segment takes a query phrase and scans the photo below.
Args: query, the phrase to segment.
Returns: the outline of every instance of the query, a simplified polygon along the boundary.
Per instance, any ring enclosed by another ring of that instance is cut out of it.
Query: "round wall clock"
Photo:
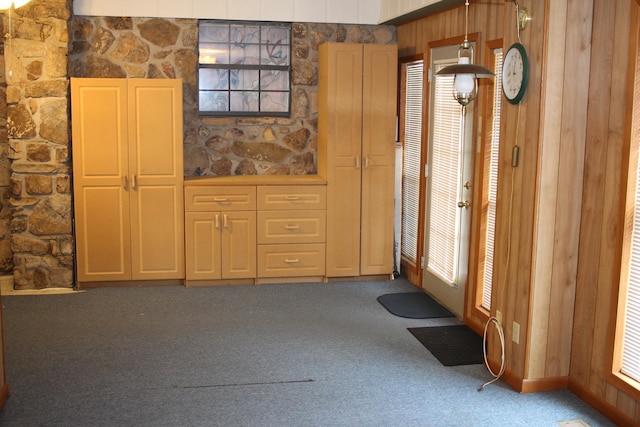
[[[527,54],[523,45],[519,43],[514,43],[508,49],[503,61],[502,78],[502,84],[503,92],[508,101],[513,104],[519,103],[522,99],[525,93],[527,86],[529,74],[529,64]]]

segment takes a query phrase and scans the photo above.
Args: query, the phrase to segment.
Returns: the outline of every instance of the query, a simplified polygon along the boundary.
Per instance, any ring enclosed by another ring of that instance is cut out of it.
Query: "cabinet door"
[[[326,147],[326,166],[319,158],[319,170],[327,176],[327,244],[326,275],[332,277],[359,275],[360,246],[360,202],[362,154],[361,150],[362,128],[362,45],[337,43],[320,45],[320,117],[319,128],[323,139],[320,143]]]
[[[130,79],[129,84],[129,129],[130,153],[129,170],[131,186],[132,250],[132,274],[134,280],[169,279],[184,279],[184,208],[183,185],[182,84],[180,80],[153,79]]]
[[[214,280],[222,278],[221,257],[221,214],[218,212],[187,212],[185,215],[185,228],[186,276],[187,280]]]
[[[129,148],[127,140],[127,88],[125,79],[71,79],[74,192],[74,200],[77,253],[77,272],[79,281],[108,281],[127,280],[131,279],[130,246],[129,196],[128,164]]]
[[[397,72],[397,49],[395,45],[372,45],[364,45],[363,72],[363,136],[362,140],[363,158],[361,212],[361,247],[360,270],[361,275],[391,274],[393,270],[394,224],[395,140],[395,131]]]
[[[229,279],[256,278],[256,211],[231,211],[221,213],[222,240],[222,278]]]

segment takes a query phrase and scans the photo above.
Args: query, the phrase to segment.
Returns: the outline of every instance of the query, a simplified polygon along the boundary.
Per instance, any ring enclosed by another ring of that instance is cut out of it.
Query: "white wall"
[[[384,22],[404,15],[416,10],[445,1],[446,0],[381,0],[380,11],[380,17],[379,22]]]
[[[74,0],[74,14],[82,16],[160,17],[241,20],[287,21],[296,22],[318,22],[356,24],[378,24],[380,20],[381,0]]]

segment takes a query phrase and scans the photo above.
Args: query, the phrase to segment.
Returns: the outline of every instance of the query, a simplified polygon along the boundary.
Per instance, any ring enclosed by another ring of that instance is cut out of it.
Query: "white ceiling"
[[[162,0],[73,0],[74,15],[86,16],[164,17],[173,18],[224,19],[300,22],[318,22],[356,24],[376,24],[421,11],[426,11],[430,8],[457,0],[182,0],[178,1]]]

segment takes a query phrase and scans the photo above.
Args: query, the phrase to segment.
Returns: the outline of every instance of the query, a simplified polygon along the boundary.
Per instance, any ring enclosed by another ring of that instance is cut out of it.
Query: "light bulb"
[[[454,78],[453,89],[453,97],[463,106],[468,104],[475,98],[477,91],[477,82],[475,74],[463,73],[457,73]],[[466,55],[460,55],[458,61],[458,65],[466,65],[470,64],[470,58]]]
[[[471,74],[458,74],[455,76],[454,83],[455,91],[460,94],[469,94],[473,92],[475,88],[475,76]]]

